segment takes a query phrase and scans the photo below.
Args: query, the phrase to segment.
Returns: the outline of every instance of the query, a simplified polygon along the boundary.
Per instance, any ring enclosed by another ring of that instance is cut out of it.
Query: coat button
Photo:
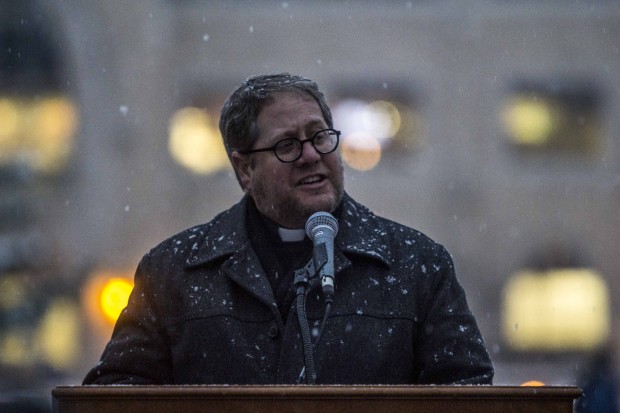
[[[269,337],[273,338],[277,337],[279,333],[279,329],[276,323],[272,323],[269,327],[268,332],[269,333],[267,333]]]

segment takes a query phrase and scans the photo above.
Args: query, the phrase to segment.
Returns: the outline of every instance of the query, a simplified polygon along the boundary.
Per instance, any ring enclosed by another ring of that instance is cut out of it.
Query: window
[[[344,162],[351,168],[362,171],[371,170],[379,164],[383,156],[390,156],[400,153],[411,153],[421,150],[426,140],[424,123],[418,107],[412,98],[413,94],[400,84],[385,82],[375,84],[362,82],[348,87],[340,87],[334,94],[331,105],[335,128],[342,131],[341,148]]]
[[[587,82],[523,82],[514,87],[504,101],[501,116],[504,132],[508,142],[520,156],[573,156],[579,158],[596,158],[601,152],[603,148],[600,107],[600,98],[596,88]]]

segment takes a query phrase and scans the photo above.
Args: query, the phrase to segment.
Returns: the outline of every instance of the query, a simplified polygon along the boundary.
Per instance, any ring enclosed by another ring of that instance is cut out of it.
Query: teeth
[[[322,178],[318,176],[314,176],[314,177],[307,178],[301,181],[303,182],[300,183],[304,184],[308,184],[320,181]]]

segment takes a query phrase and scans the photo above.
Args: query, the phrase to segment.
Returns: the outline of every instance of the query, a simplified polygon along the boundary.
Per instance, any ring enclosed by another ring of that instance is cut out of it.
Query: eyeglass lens
[[[300,157],[303,149],[303,143],[310,141],[318,153],[325,154],[332,152],[336,146],[338,138],[336,132],[332,130],[323,130],[314,135],[311,139],[302,142],[299,139],[293,138],[283,140],[277,143],[275,150],[277,157],[284,162],[292,162]]]

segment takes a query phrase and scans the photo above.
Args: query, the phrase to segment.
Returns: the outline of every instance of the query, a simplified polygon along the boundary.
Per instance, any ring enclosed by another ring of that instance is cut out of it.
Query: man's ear
[[[244,192],[247,192],[249,187],[252,170],[250,157],[242,154],[234,150],[231,154],[231,160],[233,167],[236,172],[240,182],[242,188]]]

